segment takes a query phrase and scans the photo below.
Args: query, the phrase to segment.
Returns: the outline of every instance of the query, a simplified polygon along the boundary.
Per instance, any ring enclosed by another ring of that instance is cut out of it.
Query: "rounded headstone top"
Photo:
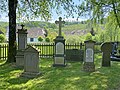
[[[106,43],[102,43],[101,46],[101,51],[111,51],[112,49],[112,42],[104,42]]]
[[[97,43],[95,41],[91,40],[88,40],[84,41],[84,43]]]

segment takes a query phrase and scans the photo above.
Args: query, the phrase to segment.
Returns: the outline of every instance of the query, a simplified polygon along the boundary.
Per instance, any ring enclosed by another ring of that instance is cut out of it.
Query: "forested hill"
[[[35,21],[31,21],[29,22],[21,23],[17,23],[17,25],[19,25],[24,24],[26,28],[38,27],[41,28],[49,29],[51,31],[57,31],[58,29],[58,25],[57,25],[54,23],[47,22]],[[65,31],[81,30],[83,30],[88,29],[89,31],[90,27],[88,25],[82,22],[67,22],[63,25],[62,26],[62,30]],[[0,28],[5,28],[5,30],[7,26],[8,28],[9,23],[7,22],[0,22]]]

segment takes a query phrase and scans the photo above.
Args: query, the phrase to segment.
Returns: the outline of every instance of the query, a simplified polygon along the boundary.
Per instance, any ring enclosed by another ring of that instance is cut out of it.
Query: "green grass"
[[[4,64],[4,61],[0,61],[0,90],[119,90],[120,84],[119,86],[120,80],[120,63],[118,62],[113,62],[111,66],[112,67],[101,67],[101,55],[97,55],[99,54],[95,55],[95,59],[96,71],[91,73],[85,72],[82,69],[82,63],[80,62],[69,62],[66,67],[52,67],[53,62],[52,59],[41,59],[40,62],[40,70],[42,74],[42,75],[36,78],[32,79],[31,79],[20,77],[20,75],[23,71],[24,70],[14,67],[14,64]]]

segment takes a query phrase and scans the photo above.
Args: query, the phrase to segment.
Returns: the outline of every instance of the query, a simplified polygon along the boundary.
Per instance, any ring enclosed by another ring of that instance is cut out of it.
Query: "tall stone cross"
[[[22,31],[25,25],[21,24],[22,29]]]
[[[62,24],[66,23],[65,22],[64,20],[63,22],[61,17],[59,17],[59,21],[55,21],[56,24],[59,24],[59,36],[61,36],[61,30]]]

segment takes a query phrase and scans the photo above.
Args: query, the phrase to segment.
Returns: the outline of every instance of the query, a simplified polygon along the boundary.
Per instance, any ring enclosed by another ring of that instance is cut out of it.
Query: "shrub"
[[[46,42],[50,42],[50,40],[48,37],[46,38],[45,39]]]
[[[38,41],[42,42],[43,40],[43,39],[40,35],[38,38]]]

